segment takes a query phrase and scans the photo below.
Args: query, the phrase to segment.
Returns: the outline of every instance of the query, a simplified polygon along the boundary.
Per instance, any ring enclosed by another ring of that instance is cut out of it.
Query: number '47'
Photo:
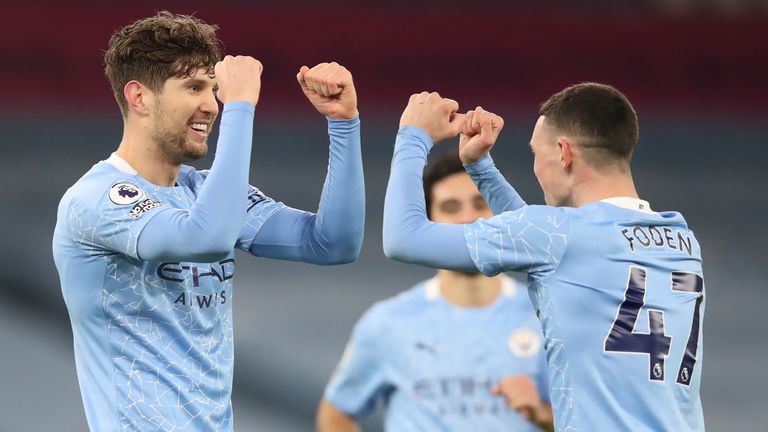
[[[638,266],[630,266],[630,273],[624,299],[620,307],[615,320],[604,344],[605,351],[623,353],[644,353],[649,355],[649,378],[653,381],[663,381],[665,376],[665,359],[669,354],[671,338],[664,333],[664,312],[660,310],[647,309],[650,333],[637,333],[634,329],[638,316],[644,304],[646,284],[646,269]],[[690,272],[675,271],[671,273],[671,290],[690,293],[697,296],[692,322],[684,354],[678,370],[676,383],[688,386],[693,374],[698,346],[700,319],[700,309],[704,296],[704,286],[703,279],[700,275]]]

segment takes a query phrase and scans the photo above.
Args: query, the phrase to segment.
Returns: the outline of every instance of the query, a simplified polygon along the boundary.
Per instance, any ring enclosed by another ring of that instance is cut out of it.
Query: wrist
[[[348,112],[340,113],[331,113],[325,116],[329,120],[352,120],[359,116],[359,112],[356,107],[354,110]]]
[[[478,175],[496,166],[495,165],[489,153],[487,153],[473,162],[465,162],[462,160],[464,168],[468,174],[473,175]]]

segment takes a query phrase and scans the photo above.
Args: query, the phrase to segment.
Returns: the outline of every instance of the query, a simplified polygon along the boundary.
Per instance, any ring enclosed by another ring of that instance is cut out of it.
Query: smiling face
[[[201,69],[187,77],[173,77],[166,80],[160,92],[156,93],[151,111],[151,139],[168,162],[176,165],[204,157],[208,151],[207,139],[219,110],[215,95],[216,87],[214,78],[206,73],[205,69]]]

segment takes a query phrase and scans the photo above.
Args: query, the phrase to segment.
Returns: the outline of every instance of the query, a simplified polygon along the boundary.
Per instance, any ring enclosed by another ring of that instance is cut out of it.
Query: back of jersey
[[[531,296],[541,319],[547,345],[551,395],[558,430],[579,431],[703,431],[704,425],[699,393],[702,349],[702,321],[704,313],[704,287],[699,244],[679,213],[654,213],[628,209],[601,202],[566,211],[570,226],[564,253],[554,270],[545,274],[530,273]]]

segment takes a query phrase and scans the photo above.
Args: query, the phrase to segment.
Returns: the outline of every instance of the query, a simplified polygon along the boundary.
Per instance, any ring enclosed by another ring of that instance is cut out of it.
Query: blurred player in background
[[[524,288],[505,275],[487,278],[476,272],[466,273],[440,269],[436,277],[421,283],[393,298],[377,303],[358,322],[342,359],[329,383],[318,411],[317,428],[320,432],[358,431],[357,419],[372,411],[378,401],[386,405],[385,429],[394,431],[533,431],[552,428],[552,412],[547,396],[548,390],[540,327]],[[432,221],[444,223],[467,223],[493,215],[477,188],[465,171],[456,151],[451,151],[432,161],[424,171],[424,192],[428,216]]]
[[[229,56],[220,61],[216,28],[192,17],[162,12],[122,28],[112,36],[105,56],[106,72],[123,115],[124,133],[116,153],[95,165],[66,192],[60,203],[52,248],[73,330],[77,372],[89,427],[95,431],[231,431],[233,426],[231,399],[234,354],[232,323],[234,247],[260,256],[322,264],[339,264],[355,260],[361,247],[364,219],[364,196],[357,101],[351,73],[334,63],[302,68],[296,76],[308,100],[327,118],[330,138],[330,162],[317,215],[289,208],[248,185],[254,114],[260,93],[262,64],[251,57]],[[198,171],[184,164],[207,154],[207,139],[219,111],[216,96],[224,104],[215,159],[210,171]]]
[[[680,213],[652,211],[649,203],[638,198],[630,170],[630,159],[638,138],[638,123],[635,111],[625,96],[613,87],[592,82],[571,86],[552,96],[541,106],[530,144],[534,157],[534,172],[542,188],[547,206],[528,206],[499,173],[488,154],[503,124],[502,118],[481,109],[457,115],[458,104],[435,93],[413,94],[402,116],[385,203],[384,246],[388,257],[408,262],[466,272],[479,271],[488,276],[511,270],[528,272],[529,293],[542,324],[556,429],[562,431],[704,431],[700,391],[704,290],[700,246]],[[462,161],[496,216],[465,225],[438,224],[427,220],[423,197],[417,191],[421,185],[421,172],[432,144],[465,130],[459,145]]]

